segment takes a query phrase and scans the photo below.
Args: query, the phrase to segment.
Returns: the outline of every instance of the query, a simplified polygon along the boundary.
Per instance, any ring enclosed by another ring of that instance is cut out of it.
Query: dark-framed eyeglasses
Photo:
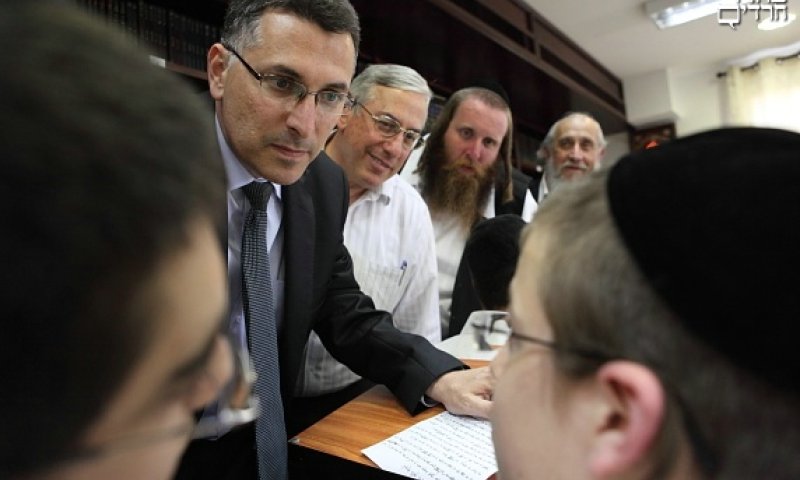
[[[392,138],[402,132],[402,143],[405,148],[410,149],[416,149],[424,146],[425,140],[422,136],[421,132],[404,128],[396,119],[386,115],[376,116],[362,103],[356,100],[353,104],[361,107],[372,119],[379,133],[386,138]]]
[[[193,439],[216,437],[245,424],[255,421],[260,411],[258,398],[252,393],[256,375],[247,352],[237,348],[232,343],[234,358],[234,374],[230,381],[223,387],[215,403],[217,407],[214,414],[204,416],[196,422],[185,423],[162,429],[138,433],[118,438],[97,446],[80,447],[69,452],[57,460],[57,463],[65,463],[85,461],[111,455],[188,435]],[[224,333],[220,332],[228,341],[230,340]]]
[[[228,45],[222,45],[238,59],[249,73],[257,80],[264,91],[273,98],[288,102],[293,106],[300,102],[307,96],[313,96],[319,112],[328,115],[341,115],[345,106],[352,106],[353,100],[349,93],[330,89],[325,89],[314,92],[309,90],[304,84],[288,76],[277,74],[263,74],[258,72],[234,49]]]

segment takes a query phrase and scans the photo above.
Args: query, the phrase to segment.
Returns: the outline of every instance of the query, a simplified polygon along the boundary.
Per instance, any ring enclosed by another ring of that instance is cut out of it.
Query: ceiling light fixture
[[[677,0],[647,0],[644,4],[645,11],[660,29],[664,29],[686,23],[707,16],[718,13],[719,7],[723,4],[723,0],[691,0],[687,1]]]

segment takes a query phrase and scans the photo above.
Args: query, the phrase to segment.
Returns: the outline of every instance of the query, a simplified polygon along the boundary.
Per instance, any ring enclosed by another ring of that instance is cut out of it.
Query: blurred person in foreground
[[[522,253],[511,288],[511,338],[491,367],[498,377],[491,417],[500,473],[504,479],[565,478],[655,478],[800,479],[800,365],[793,331],[800,314],[800,298],[794,291],[800,282],[800,135],[780,130],[740,128],[705,132],[625,157],[611,168],[559,188],[541,208],[523,239]],[[755,196],[740,195],[754,184],[769,186]]]
[[[0,479],[168,479],[195,428],[194,411],[214,399],[235,370],[231,346],[220,328],[227,304],[224,263],[218,233],[223,220],[224,174],[202,103],[173,75],[150,65],[145,52],[128,45],[123,37],[66,4],[48,1],[5,4],[0,7],[0,42],[15,53],[12,68],[0,78],[4,117],[0,135],[2,174],[0,218],[5,228],[0,243],[4,278],[0,370],[4,390],[0,397]]]

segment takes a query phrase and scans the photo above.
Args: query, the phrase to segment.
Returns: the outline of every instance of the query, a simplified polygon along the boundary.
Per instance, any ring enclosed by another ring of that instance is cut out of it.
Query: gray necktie
[[[287,458],[287,443],[280,387],[280,376],[275,312],[270,274],[270,266],[266,239],[267,223],[267,205],[273,186],[268,182],[253,182],[241,188],[252,205],[245,220],[241,254],[243,305],[249,333],[250,350],[257,375],[254,391],[260,399],[261,413],[256,422],[256,439],[260,480],[283,480],[288,477]]]

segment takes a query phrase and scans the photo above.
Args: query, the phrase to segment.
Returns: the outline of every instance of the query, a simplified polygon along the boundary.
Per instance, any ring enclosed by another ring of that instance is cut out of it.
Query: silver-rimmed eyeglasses
[[[474,342],[478,350],[483,351],[495,350],[503,346],[507,341],[511,332],[510,327],[507,321],[508,317],[508,313],[502,311],[484,310],[479,310],[471,313],[467,321],[469,329],[471,329]]]
[[[472,324],[476,341],[481,349],[488,348],[496,348],[492,338],[496,343],[498,334],[505,337],[511,350],[514,341],[522,342],[543,347],[553,352],[580,357],[592,362],[598,366],[614,360],[625,360],[624,356],[613,354],[600,349],[566,346],[556,341],[525,334],[514,332],[509,313],[503,312],[490,312],[490,316],[484,318],[483,322],[476,322]],[[646,365],[658,376],[668,395],[673,399],[681,413],[681,420],[688,436],[694,454],[704,473],[711,477],[716,473],[719,463],[719,459],[709,439],[700,427],[700,423],[689,403],[685,401],[679,390],[674,383],[670,381],[668,376],[662,374],[658,365],[637,361]]]
[[[279,100],[292,102],[292,107],[308,96],[313,96],[319,112],[328,115],[341,115],[345,106],[351,106],[353,101],[348,92],[339,91],[330,89],[323,89],[315,92],[310,90],[302,83],[288,76],[277,74],[263,74],[258,72],[234,49],[228,45],[222,45],[236,57],[253,77],[258,80],[263,90],[272,97]]]
[[[205,438],[220,435],[242,425],[255,421],[259,414],[259,401],[252,391],[256,378],[256,374],[249,356],[243,349],[234,347],[235,368],[233,377],[222,390],[216,403],[216,415],[205,415],[194,425],[191,435],[193,439]]]
[[[476,311],[471,314],[469,321],[473,332],[474,340],[480,350],[490,350],[499,348],[512,339],[518,341],[535,344],[555,351],[573,354],[600,361],[607,361],[615,357],[598,351],[578,348],[571,348],[565,347],[551,340],[519,333],[513,330],[510,320],[510,314],[502,311]]]
[[[354,105],[360,106],[372,119],[379,133],[386,138],[392,138],[401,133],[403,134],[402,139],[403,146],[408,149],[416,149],[422,147],[425,142],[420,131],[413,130],[404,128],[397,120],[389,116],[385,115],[376,116],[362,103],[354,100]]]

